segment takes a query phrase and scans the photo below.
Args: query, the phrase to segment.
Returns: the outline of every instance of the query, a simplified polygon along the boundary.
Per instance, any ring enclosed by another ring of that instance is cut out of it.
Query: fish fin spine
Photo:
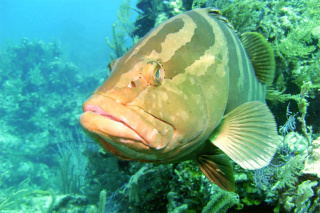
[[[219,151],[215,152],[215,154],[209,155],[200,155],[196,160],[201,170],[206,177],[212,182],[216,184],[221,188],[227,191],[234,191],[235,189],[235,181],[233,173],[233,169],[230,160],[226,154],[225,154],[220,150],[216,147],[214,148]]]
[[[214,131],[209,137],[209,141],[219,148],[234,161],[242,167],[242,168],[251,170],[258,169],[268,165],[272,159],[277,149],[279,142],[275,120],[269,108],[263,103],[259,101],[251,101],[253,102],[248,102],[241,105],[229,113],[224,117],[216,131]]]
[[[259,81],[265,84],[272,84],[273,80],[274,80],[275,70],[275,58],[273,50],[271,46],[264,37],[260,34],[256,32],[247,32],[242,34],[241,39],[244,46],[246,50],[248,56],[252,64],[255,71],[256,76]]]

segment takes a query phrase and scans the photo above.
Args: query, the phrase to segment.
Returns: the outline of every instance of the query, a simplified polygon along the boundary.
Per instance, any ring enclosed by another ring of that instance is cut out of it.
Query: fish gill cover
[[[81,113],[81,105],[93,90],[104,81],[108,71],[97,71],[87,75],[82,74],[75,64],[66,59],[58,42],[45,43],[40,40],[30,41],[26,38],[21,38],[21,42],[1,50],[0,57],[0,78],[1,116],[0,141],[1,145],[0,204],[0,212],[116,212],[235,212],[239,211],[266,212],[320,212],[320,202],[319,174],[320,166],[319,148],[320,124],[319,113],[320,65],[320,4],[319,0],[283,1],[234,0],[200,1],[175,0],[161,1],[139,0],[136,9],[129,8],[129,1],[124,1],[118,12],[119,22],[113,26],[113,39],[107,43],[116,51],[111,59],[119,57],[127,51],[122,42],[128,35],[135,43],[153,28],[173,16],[195,8],[210,7],[219,8],[223,16],[227,18],[239,35],[245,32],[260,32],[273,47],[276,58],[276,78],[267,91],[267,102],[276,118],[281,142],[277,152],[270,165],[258,170],[245,170],[233,163],[236,186],[235,192],[224,192],[205,178],[195,163],[191,161],[180,163],[173,171],[169,165],[145,164],[118,160],[110,154],[100,150],[86,138],[78,127],[78,118]],[[130,14],[138,13],[136,20],[130,19]]]

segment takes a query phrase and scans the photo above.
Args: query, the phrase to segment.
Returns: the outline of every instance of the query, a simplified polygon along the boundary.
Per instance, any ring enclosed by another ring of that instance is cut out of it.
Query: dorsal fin
[[[254,32],[248,32],[243,34],[242,33],[241,39],[246,51],[255,71],[256,76],[260,82],[267,84],[271,84],[273,82],[275,71],[275,60],[273,50],[271,46],[267,41],[261,34]]]
[[[221,10],[219,10],[215,8],[207,8],[208,12],[208,14],[222,21],[229,27],[232,29],[234,29],[233,25],[229,22],[227,18],[223,16],[222,15],[220,11]]]
[[[110,71],[111,72],[114,66],[119,60],[121,58],[116,58],[118,59],[115,59],[111,62],[108,64],[108,67]]]

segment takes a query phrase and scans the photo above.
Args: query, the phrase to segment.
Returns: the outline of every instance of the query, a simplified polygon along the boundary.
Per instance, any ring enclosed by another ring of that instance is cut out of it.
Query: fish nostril
[[[135,82],[133,81],[132,80],[130,84],[128,84],[129,89],[130,88],[135,88],[136,86]]]

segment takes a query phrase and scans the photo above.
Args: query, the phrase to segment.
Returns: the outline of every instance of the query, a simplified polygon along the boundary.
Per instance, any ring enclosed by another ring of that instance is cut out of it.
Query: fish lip
[[[121,120],[116,118],[110,114],[101,109],[99,106],[87,104],[83,106],[83,111],[85,112],[90,111],[100,115],[109,119],[113,120],[117,122],[122,122]]]
[[[133,131],[138,137],[134,136],[132,139],[132,143],[139,142],[148,148],[151,148],[157,150],[165,148],[171,140],[174,134],[174,130],[172,126],[153,116],[144,111],[143,114],[136,112],[131,106],[127,106],[106,96],[99,94],[94,94],[84,103],[83,108],[84,112],[83,115],[90,112],[102,117],[112,121],[106,121],[116,125],[121,124],[128,128],[122,131]],[[129,138],[122,139],[124,138],[119,137],[119,139],[113,142],[123,145],[123,141],[131,139]],[[104,136],[102,132],[96,131],[91,131],[97,134]],[[149,115],[154,117],[146,119],[145,116]],[[116,135],[112,135],[116,137]]]
[[[132,140],[136,141],[140,141],[145,145],[147,146],[148,145],[145,141],[132,127],[122,120],[114,116],[103,110],[100,106],[89,104],[84,104],[83,108],[84,114],[87,112],[91,112],[105,118],[122,124],[136,133],[140,138],[140,140],[137,140],[132,138]],[[107,141],[107,140],[103,135],[102,137],[103,133],[102,131],[97,131],[96,134],[99,134],[101,138]],[[130,139],[126,138],[128,139],[121,139],[121,141],[125,141],[125,140],[129,141]]]

